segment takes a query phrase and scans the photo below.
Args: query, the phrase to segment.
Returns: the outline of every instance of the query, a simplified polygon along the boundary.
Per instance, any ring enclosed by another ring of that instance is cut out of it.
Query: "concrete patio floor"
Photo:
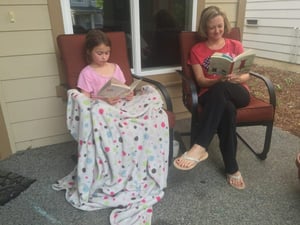
[[[217,138],[214,138],[209,148],[209,158],[191,171],[186,172],[177,170],[172,165],[169,169],[168,186],[165,190],[165,195],[162,200],[153,207],[152,225],[208,225],[212,224],[229,225],[235,224],[260,225],[282,224],[289,225],[300,224],[300,182],[297,177],[297,170],[295,164],[295,158],[300,149],[300,138],[278,128],[274,128],[270,153],[266,160],[262,161],[256,158],[241,141],[239,141],[238,158],[239,165],[247,186],[245,190],[241,191],[235,190],[226,183],[221,156],[219,151]],[[63,191],[57,192],[52,190],[51,185],[58,179],[69,173],[75,165],[72,155],[76,152],[76,142],[69,142],[20,152],[0,162],[0,169],[17,173],[37,180],[31,186],[17,197],[0,208],[0,225],[7,225],[109,225],[109,216],[111,209],[100,210],[91,212],[81,211],[72,207],[65,199]],[[258,146],[262,141],[262,127],[253,128],[242,128],[238,130]],[[176,128],[179,132],[188,129],[189,121],[184,120],[177,123]],[[185,147],[189,146],[188,137],[182,137]]]

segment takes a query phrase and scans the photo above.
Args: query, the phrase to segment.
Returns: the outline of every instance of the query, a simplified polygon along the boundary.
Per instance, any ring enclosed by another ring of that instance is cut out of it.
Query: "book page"
[[[120,97],[121,98],[125,97],[130,91],[133,91],[142,80],[143,79],[138,79],[133,82],[132,83],[129,87],[125,84],[114,78],[113,78],[107,82],[98,93],[98,96],[108,98]]]
[[[212,74],[225,75],[229,74],[230,71],[232,66],[232,58],[229,56],[225,54],[221,53],[216,53],[211,56],[210,61],[208,72],[208,74]]]
[[[130,87],[114,78],[112,78],[102,87],[98,93],[98,96],[106,98],[122,97],[127,93],[130,91]]]
[[[250,72],[252,66],[255,58],[255,54],[253,50],[248,50],[238,56],[234,59],[234,65],[232,69],[232,73],[237,74],[241,74]]]

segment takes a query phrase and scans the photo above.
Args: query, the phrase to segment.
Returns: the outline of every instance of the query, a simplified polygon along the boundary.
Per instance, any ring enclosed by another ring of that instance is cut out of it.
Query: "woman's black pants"
[[[238,171],[238,165],[236,159],[237,144],[236,125],[236,109],[249,105],[250,97],[248,90],[241,85],[228,82],[220,82],[210,87],[206,93],[199,97],[199,103],[203,108],[197,129],[197,135],[194,143],[198,144],[207,149],[214,135],[217,133],[219,138],[219,144],[225,167],[225,173],[232,174]]]

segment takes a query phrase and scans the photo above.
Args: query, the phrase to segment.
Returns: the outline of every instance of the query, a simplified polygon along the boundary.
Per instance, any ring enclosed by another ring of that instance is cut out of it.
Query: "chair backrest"
[[[68,88],[76,88],[77,84],[78,77],[81,70],[87,65],[85,47],[85,34],[62,34],[57,37],[57,42],[60,53],[61,60],[63,61],[65,75]],[[112,44],[111,53],[109,61],[118,64],[123,72],[126,80],[126,84],[130,84],[133,80],[130,69],[126,40],[125,33],[123,32],[107,32],[107,34],[110,39]]]
[[[181,63],[183,74],[187,77],[194,80],[195,79],[191,66],[187,64],[191,48],[198,42],[202,40],[203,40],[200,36],[199,38],[198,32],[190,32],[184,31],[179,34],[180,49],[181,55]],[[224,37],[241,41],[240,29],[237,27],[235,27],[231,29],[231,30],[228,34],[224,35]]]

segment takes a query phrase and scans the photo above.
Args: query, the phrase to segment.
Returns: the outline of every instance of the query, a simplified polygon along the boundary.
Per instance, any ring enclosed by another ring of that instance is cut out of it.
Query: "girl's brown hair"
[[[87,62],[90,63],[91,63],[92,59],[91,58],[91,53],[93,49],[97,46],[101,44],[103,44],[111,48],[111,41],[103,31],[96,29],[92,29],[87,33],[85,42],[85,46],[87,58]]]
[[[229,33],[231,28],[229,21],[225,13],[221,11],[218,7],[214,6],[209,6],[202,11],[199,23],[198,31],[198,35],[202,38],[207,39],[207,25],[208,21],[216,17],[217,16],[222,16],[224,20],[224,33]]]

